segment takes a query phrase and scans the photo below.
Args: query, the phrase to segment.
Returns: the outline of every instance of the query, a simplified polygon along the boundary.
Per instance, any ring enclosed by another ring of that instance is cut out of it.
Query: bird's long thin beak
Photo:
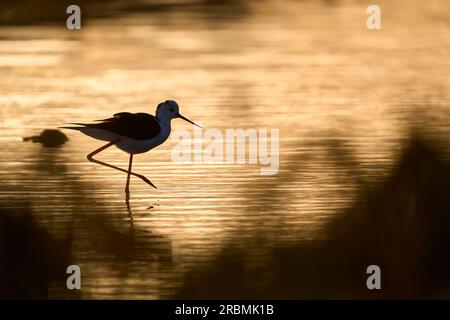
[[[196,126],[200,128],[202,128],[202,127],[190,120],[178,113],[177,116],[178,117]]]

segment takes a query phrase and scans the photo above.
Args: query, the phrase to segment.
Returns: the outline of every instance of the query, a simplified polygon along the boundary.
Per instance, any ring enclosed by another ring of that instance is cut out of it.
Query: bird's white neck
[[[166,140],[170,134],[171,130],[171,119],[167,117],[161,116],[157,116],[157,120],[159,121],[161,128],[161,132],[160,134],[163,139]]]
[[[171,121],[172,119],[166,116],[162,115],[157,115],[156,117],[159,122],[161,126],[166,126],[170,127],[171,123]]]

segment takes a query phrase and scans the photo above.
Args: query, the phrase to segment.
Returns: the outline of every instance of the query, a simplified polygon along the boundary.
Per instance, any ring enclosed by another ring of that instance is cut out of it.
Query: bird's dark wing
[[[95,121],[103,122],[106,121],[111,121],[117,119],[119,119],[123,117],[132,116],[133,114],[134,113],[126,112],[122,112],[114,114],[112,118],[111,118],[96,120]]]
[[[147,140],[156,137],[160,133],[161,129],[160,125],[157,119],[152,115],[144,113],[134,113],[123,112],[114,114],[113,118],[110,118],[102,120],[98,123],[92,124],[85,124],[86,127],[99,129],[111,132],[130,138],[138,140]]]

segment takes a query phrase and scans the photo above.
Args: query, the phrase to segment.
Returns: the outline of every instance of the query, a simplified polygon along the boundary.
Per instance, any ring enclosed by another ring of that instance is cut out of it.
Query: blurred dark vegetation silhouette
[[[47,0],[18,0],[12,1],[0,0],[0,24],[11,25],[23,25],[44,23],[61,22],[65,23],[68,16],[66,10],[69,5],[75,4],[80,6],[83,24],[90,18],[101,18],[117,16],[123,14],[135,12],[162,13],[176,10],[181,11],[193,11],[209,13],[216,17],[221,17],[213,14],[231,12],[238,16],[246,13],[248,9],[248,0],[203,0],[181,1],[176,2],[170,1],[108,0],[98,0],[94,2],[89,0],[80,0],[75,2],[66,0],[57,1]]]
[[[57,282],[59,286],[65,285],[64,275],[66,269],[71,263],[71,239],[57,239],[36,222],[32,215],[30,205],[26,203],[16,204],[9,203],[8,206],[14,205],[15,209],[0,208],[0,299],[41,299],[48,298],[48,290],[52,282]]]
[[[184,285],[174,297],[179,298],[321,298],[404,299],[427,298],[448,298],[450,293],[450,238],[448,234],[450,227],[450,164],[448,160],[440,157],[441,144],[413,135],[403,151],[400,159],[388,178],[378,186],[361,187],[353,206],[341,213],[337,213],[321,232],[321,237],[312,241],[300,241],[291,245],[265,245],[272,248],[269,257],[260,268],[252,268],[244,249],[225,245],[223,250],[209,267],[192,271],[186,275]],[[366,285],[366,267],[373,264],[381,266],[381,290],[367,290]],[[334,143],[329,146],[338,162],[349,167],[351,173],[356,175],[352,155],[338,144]],[[263,246],[270,241],[268,235],[258,234],[256,241]],[[291,177],[280,175],[277,182],[283,184]],[[267,276],[268,268],[271,275]]]
[[[150,274],[156,276],[162,272],[168,272],[173,268],[171,240],[166,236],[153,232],[147,228],[141,229],[126,221],[127,213],[125,203],[119,218],[109,211],[107,207],[93,196],[94,186],[74,179],[64,179],[68,169],[61,159],[64,148],[44,148],[38,145],[30,144],[36,150],[39,161],[27,165],[27,171],[36,182],[33,191],[39,193],[38,198],[21,190],[20,184],[0,186],[0,192],[10,192],[13,196],[0,198],[0,299],[44,299],[49,298],[72,299],[87,298],[83,294],[83,290],[67,290],[66,285],[66,269],[70,264],[80,265],[82,276],[82,288],[89,285],[89,273],[95,270],[95,265],[108,269],[113,273],[120,275],[120,281],[126,281],[130,277],[146,277]],[[59,190],[71,190],[60,194],[54,192]],[[45,183],[50,176],[52,183]]]

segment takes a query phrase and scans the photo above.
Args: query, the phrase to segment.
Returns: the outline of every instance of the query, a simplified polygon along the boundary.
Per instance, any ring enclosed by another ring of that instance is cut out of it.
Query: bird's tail
[[[78,125],[77,127],[73,126],[65,126],[59,127],[57,128],[66,129],[76,130],[80,131],[80,130],[85,128],[85,124],[81,123],[68,123],[66,124]]]

